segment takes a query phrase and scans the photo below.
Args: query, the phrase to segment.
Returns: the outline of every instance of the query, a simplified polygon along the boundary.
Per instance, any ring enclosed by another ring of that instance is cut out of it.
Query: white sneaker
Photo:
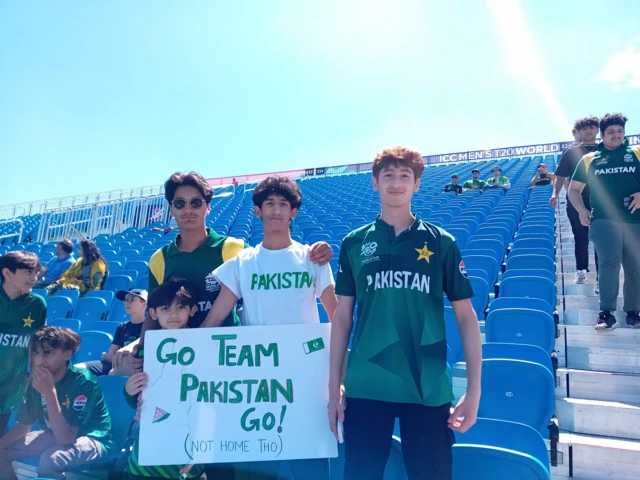
[[[578,284],[584,284],[586,283],[589,276],[589,274],[588,270],[579,270],[576,272],[576,276],[575,283]]]

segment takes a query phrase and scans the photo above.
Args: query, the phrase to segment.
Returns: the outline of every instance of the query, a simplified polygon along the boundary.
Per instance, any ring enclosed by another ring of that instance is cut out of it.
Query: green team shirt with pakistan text
[[[599,144],[594,152],[584,155],[578,164],[572,178],[575,181],[587,184],[590,189],[590,196],[593,220],[606,219],[618,221],[625,223],[640,223],[640,210],[632,214],[624,204],[624,199],[635,193],[640,192],[640,146],[629,146],[627,138],[622,145],[613,151],[605,148],[603,143]]]
[[[337,295],[356,297],[358,312],[354,338],[348,364],[345,384],[347,397],[432,406],[439,406],[453,401],[452,385],[446,367],[447,347],[445,333],[443,292],[453,301],[471,298],[473,293],[460,253],[454,238],[445,231],[416,217],[413,225],[396,237],[394,229],[379,218],[373,223],[356,230],[345,237],[341,248],[336,288]]]
[[[499,183],[503,185],[509,183],[510,183],[508,177],[502,175],[497,178],[493,177],[487,180],[486,185],[487,186],[492,186],[497,183]]]
[[[28,293],[13,300],[9,299],[4,289],[0,285],[0,414],[8,414],[17,409],[23,400],[24,388],[24,382],[26,378],[29,356],[29,345],[32,334],[38,329],[44,326],[46,317],[46,304],[43,298],[33,293]]]
[[[88,369],[74,367],[70,363],[64,376],[55,386],[58,401],[64,418],[71,427],[78,427],[77,438],[85,436],[101,443],[107,454],[112,446],[112,432],[110,416],[104,397],[95,377]],[[26,392],[23,404],[18,413],[18,421],[22,424],[31,425],[37,420],[42,430],[51,431],[50,423],[46,404],[44,398],[30,385]]]
[[[449,183],[451,184],[447,184],[444,188],[444,192],[455,192],[458,194],[462,193],[463,188],[461,185],[457,184]]]
[[[197,328],[203,323],[220,290],[220,285],[214,276],[212,272],[226,261],[236,256],[240,251],[248,246],[243,240],[217,234],[213,229],[207,229],[207,236],[203,244],[191,252],[181,252],[178,248],[179,235],[174,241],[158,250],[152,256],[149,263],[149,293],[165,281],[171,278],[180,278],[185,280],[195,289],[198,301],[198,311],[189,321],[189,328]],[[240,322],[234,309],[222,326],[239,326]]]

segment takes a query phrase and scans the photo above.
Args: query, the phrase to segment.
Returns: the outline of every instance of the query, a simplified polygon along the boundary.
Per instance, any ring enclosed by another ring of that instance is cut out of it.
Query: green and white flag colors
[[[149,374],[149,385],[143,393],[140,434],[139,463],[144,466],[221,463],[337,457],[337,445],[327,421],[330,324],[298,324],[288,325],[149,331],[145,340],[144,370]]]

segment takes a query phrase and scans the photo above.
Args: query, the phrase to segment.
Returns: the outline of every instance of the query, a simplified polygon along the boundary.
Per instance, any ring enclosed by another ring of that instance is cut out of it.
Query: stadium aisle
[[[616,314],[618,329],[598,333],[594,328],[598,314],[598,297],[595,293],[596,278],[592,243],[590,259],[590,275],[586,285],[574,285],[575,265],[571,228],[565,213],[566,203],[560,205],[556,240],[557,262],[558,310],[560,314],[560,337],[556,342],[560,367],[557,373],[556,412],[561,432],[559,449],[563,452],[562,465],[552,468],[552,479],[607,480],[631,480],[640,478],[640,329],[631,329],[627,326],[620,296]]]

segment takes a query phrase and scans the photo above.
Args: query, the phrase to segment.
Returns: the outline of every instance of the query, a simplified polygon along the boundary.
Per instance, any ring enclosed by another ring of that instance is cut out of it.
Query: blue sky
[[[374,0],[258,0],[241,2],[140,0],[107,2],[6,0],[0,3],[0,204],[160,183],[175,170],[198,170],[209,178],[222,176],[371,161],[378,149],[391,144],[410,144],[427,154],[556,141],[569,138],[571,122],[580,116],[621,110],[631,117],[626,133],[640,133],[640,71],[640,1],[618,0],[613,8],[602,2],[539,0],[378,1]]]

